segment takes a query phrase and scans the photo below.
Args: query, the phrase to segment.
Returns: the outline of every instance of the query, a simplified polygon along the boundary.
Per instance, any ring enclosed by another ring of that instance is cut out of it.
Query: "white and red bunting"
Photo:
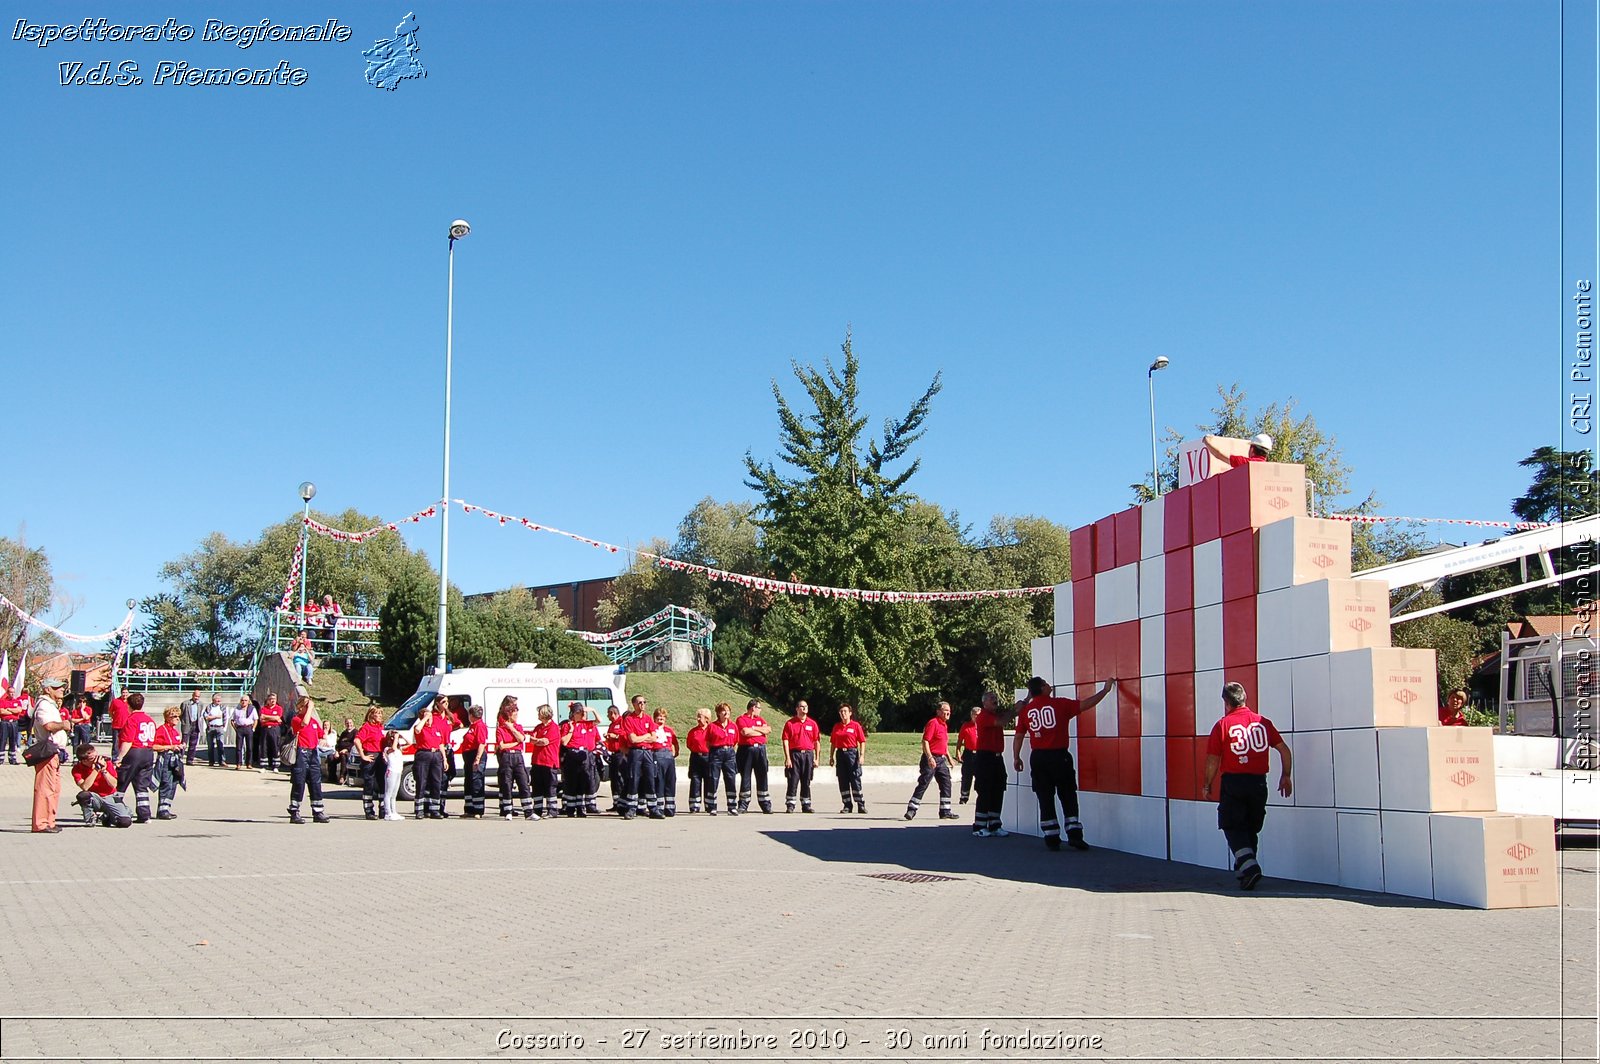
[[[1329,514],[1326,519],[1358,523],[1377,523],[1402,522],[1439,524],[1511,529],[1522,531],[1553,527],[1554,522],[1514,522],[1491,520],[1356,514]]]

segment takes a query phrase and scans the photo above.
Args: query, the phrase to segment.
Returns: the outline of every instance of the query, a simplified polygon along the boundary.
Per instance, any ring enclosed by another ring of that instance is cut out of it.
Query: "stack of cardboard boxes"
[[[1221,689],[1230,680],[1244,684],[1252,705],[1283,731],[1294,756],[1294,794],[1278,797],[1276,755],[1260,855],[1269,875],[1490,907],[1556,904],[1556,867],[1552,819],[1496,814],[1493,746],[1489,729],[1438,728],[1434,652],[1390,646],[1388,587],[1380,581],[1351,578],[1351,524],[1307,517],[1303,467],[1259,462],[1221,470],[1201,462],[1193,484],[1071,532],[1073,580],[1056,588],[1055,635],[1033,641],[1033,667],[1064,697],[1085,698],[1114,676],[1118,691],[1075,720],[1073,744],[1086,836],[1097,845],[1218,868],[1232,867],[1212,803],[1200,801],[1208,735],[1222,712]],[[1007,793],[1006,827],[1038,835],[1037,805],[1026,770]]]

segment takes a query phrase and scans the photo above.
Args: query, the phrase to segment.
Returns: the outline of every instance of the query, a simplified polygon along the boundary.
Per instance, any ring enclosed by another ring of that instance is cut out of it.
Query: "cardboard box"
[[[1294,762],[1293,779],[1293,793],[1287,801],[1276,795],[1276,785],[1279,769],[1277,756],[1273,755],[1273,774],[1269,775],[1271,802],[1294,805],[1331,807],[1336,805],[1336,769],[1333,733],[1324,731],[1285,735],[1285,742],[1289,745]]]
[[[1198,671],[1194,674],[1195,692],[1195,736],[1202,739],[1209,736],[1212,728],[1220,719],[1225,711],[1221,696],[1221,690],[1227,680],[1223,669]]]
[[[1093,576],[1095,571],[1095,525],[1091,524],[1072,529],[1069,533],[1070,560],[1070,571],[1074,580],[1082,580]]]
[[[1193,546],[1220,538],[1219,496],[1215,479],[1209,479],[1193,486],[1191,490],[1191,521]]]
[[[1263,526],[1256,532],[1257,556],[1257,583],[1260,591],[1265,592],[1326,579],[1347,579],[1351,574],[1352,530],[1350,522],[1304,517],[1294,517]]]
[[[1223,606],[1219,604],[1197,607],[1194,611],[1195,648],[1194,667],[1196,671],[1220,670],[1224,667]]]
[[[1339,855],[1336,811],[1331,808],[1296,806],[1272,808],[1266,816],[1258,850],[1258,860],[1266,877],[1332,884],[1339,880]]]
[[[1179,488],[1198,483],[1231,468],[1231,457],[1249,455],[1249,441],[1213,435],[1208,435],[1198,439],[1185,441],[1179,445]]]
[[[1090,682],[1096,674],[1096,652],[1095,629],[1089,628],[1076,630],[1073,634],[1073,651],[1072,655],[1073,671],[1070,676],[1064,673],[1062,679],[1070,679],[1075,683],[1083,683]]]
[[[1166,706],[1166,677],[1162,675],[1140,677],[1141,696],[1140,731],[1141,736],[1165,736],[1167,719]]]
[[[1189,546],[1169,551],[1165,556],[1165,571],[1164,592],[1167,612],[1192,609],[1194,605],[1194,591],[1193,550]]]
[[[1379,815],[1382,848],[1384,888],[1387,893],[1430,899],[1434,897],[1431,833],[1429,819],[1432,814],[1389,811],[1381,811]]]
[[[1116,704],[1118,716],[1118,735],[1125,738],[1143,736],[1142,716],[1141,682],[1137,676],[1118,679],[1118,683],[1105,700]],[[1137,787],[1137,773],[1134,772],[1134,781],[1128,786]]]
[[[1289,660],[1295,657],[1294,618],[1294,606],[1289,589],[1281,589],[1260,594],[1256,597],[1257,627],[1256,653],[1258,662]]]
[[[1380,806],[1377,735],[1376,728],[1334,730],[1329,733],[1333,740],[1334,804],[1343,809],[1361,809],[1378,810]]]
[[[1117,699],[1114,692],[1101,700],[1091,711],[1094,721],[1094,736],[1099,737],[1116,737],[1120,735]],[[1080,686],[1079,701],[1085,700],[1086,696]]]
[[[1438,900],[1480,908],[1519,908],[1559,905],[1560,862],[1556,851],[1554,821],[1550,816],[1520,816],[1483,812],[1429,814],[1433,869],[1433,896]]]
[[[1051,637],[1053,645],[1052,656],[1054,676],[1046,677],[1053,686],[1063,681],[1072,681],[1075,677],[1075,633],[1068,632]]]
[[[1175,550],[1190,546],[1192,542],[1192,502],[1190,488],[1181,487],[1162,496],[1162,509],[1164,549],[1163,553],[1170,555]]]
[[[1131,564],[1096,573],[1094,597],[1095,607],[1094,623],[1098,626],[1103,626],[1138,620],[1139,614],[1139,564],[1135,562]]]
[[[1055,586],[1053,601],[1053,632],[1057,634],[1073,632],[1074,628],[1072,585],[1070,581]]]
[[[1290,661],[1294,704],[1293,724],[1296,732],[1326,730],[1333,727],[1330,654],[1315,655]]]
[[[1295,730],[1293,706],[1292,665],[1289,661],[1262,662],[1257,665],[1257,690],[1248,691],[1251,706],[1268,719],[1283,733],[1287,735]]]
[[[1384,728],[1376,730],[1381,807],[1387,809],[1430,812],[1493,811],[1497,809],[1496,777],[1493,732],[1487,727],[1421,727],[1413,728]]]
[[[1232,860],[1221,832],[1217,827],[1217,807],[1215,803],[1186,800],[1176,801],[1168,800],[1169,837],[1169,859],[1210,868],[1232,870]]]
[[[1193,737],[1195,725],[1195,678],[1192,672],[1177,674],[1169,672],[1165,678],[1167,721],[1166,734],[1170,737]]]
[[[1158,617],[1166,613],[1165,577],[1166,571],[1166,560],[1160,557],[1140,560],[1138,567],[1138,614],[1140,618]]]
[[[1137,618],[1098,629],[1096,635],[1097,672],[1093,678],[1098,684],[1109,679],[1137,678],[1140,674],[1140,650],[1139,646],[1140,624]]]
[[[1432,649],[1384,648],[1349,650],[1328,655],[1333,728],[1425,727],[1437,724],[1436,654]]]
[[[1141,505],[1139,518],[1141,535],[1140,552],[1141,559],[1152,559],[1161,557],[1165,551],[1164,535],[1165,531],[1164,496],[1157,497]]]
[[[1166,660],[1165,672],[1169,675],[1178,674],[1192,674],[1195,668],[1195,634],[1194,613],[1193,609],[1169,610],[1164,619]]]
[[[1208,605],[1217,605],[1223,601],[1222,586],[1222,545],[1220,540],[1215,539],[1195,545],[1193,549],[1194,578],[1193,583],[1193,595],[1195,608]]]
[[[1337,815],[1339,858],[1339,885],[1349,888],[1378,892],[1384,891],[1381,828],[1378,813],[1355,813],[1340,811]]]
[[[1053,656],[1053,637],[1045,636],[1031,639],[1031,658],[1030,663],[1031,675],[1042,677],[1048,682],[1054,683],[1052,678],[1054,673]]]
[[[1140,511],[1138,507],[1132,507],[1113,515],[1116,565],[1121,566],[1136,564],[1141,558]]]
[[[1297,585],[1287,589],[1292,605],[1296,657],[1390,645],[1389,592],[1386,584],[1379,580],[1348,579]]]
[[[1194,750],[1195,740],[1191,737],[1176,737],[1170,734],[1165,738],[1166,786],[1166,794],[1169,799],[1189,801],[1198,797],[1199,783],[1195,778],[1194,763]]]
[[[1223,602],[1223,660],[1225,667],[1232,669],[1253,666],[1257,661],[1258,638],[1256,604],[1254,597]]]
[[[1072,580],[1072,601],[1071,616],[1074,631],[1092,629],[1095,625],[1095,581],[1092,574]]]
[[[1116,811],[1121,850],[1127,852],[1165,860],[1169,854],[1169,846],[1166,801],[1158,796],[1119,795],[1112,801]]]
[[[1254,530],[1284,519],[1307,515],[1304,466],[1288,463],[1252,462],[1217,475],[1219,498],[1220,531],[1223,536]]]
[[[1116,556],[1115,516],[1108,516],[1094,522],[1094,569],[1096,574],[1115,568],[1118,564]]]
[[[1163,797],[1167,796],[1166,739],[1161,736],[1142,736],[1140,740],[1141,754],[1140,770],[1141,774],[1140,794]]]
[[[1154,616],[1141,619],[1139,623],[1139,675],[1144,676],[1160,676],[1166,672],[1166,651],[1165,644],[1166,620],[1164,616]]]
[[[1248,530],[1224,535],[1221,539],[1223,601],[1251,598],[1257,593],[1257,571],[1255,536],[1254,532]]]

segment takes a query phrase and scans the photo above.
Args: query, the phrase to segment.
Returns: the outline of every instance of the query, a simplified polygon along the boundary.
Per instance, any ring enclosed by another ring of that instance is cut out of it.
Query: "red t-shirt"
[[[131,711],[128,703],[119,696],[111,700],[109,708],[110,723],[113,730],[119,733],[126,727],[128,717]]]
[[[275,728],[281,725],[284,719],[285,707],[280,703],[269,703],[261,706],[258,715],[258,722],[261,726]]]
[[[177,747],[183,745],[179,727],[175,725],[169,725],[164,723],[156,728],[153,740],[153,745]]]
[[[607,752],[616,753],[624,749],[621,722],[621,718],[609,723],[605,735],[604,744]]]
[[[853,719],[847,723],[841,722],[836,724],[830,732],[830,744],[836,750],[845,750],[856,749],[866,741],[864,729],[858,721]]]
[[[598,728],[594,723],[587,721],[573,722],[564,739],[565,745],[572,749],[592,751],[599,745],[600,737]]]
[[[1234,455],[1230,456],[1230,468],[1236,468],[1254,462],[1266,462],[1265,456],[1252,455]]]
[[[978,715],[972,723],[973,735],[968,748],[987,752],[1004,753],[1004,729],[998,714],[980,708]]]
[[[448,729],[442,732],[437,724],[439,714],[435,714],[429,720],[426,726],[413,729],[414,742],[418,748],[428,751],[438,751],[446,744],[449,734]]]
[[[1070,738],[1068,727],[1069,721],[1083,711],[1081,703],[1075,699],[1040,696],[1031,699],[1019,710],[1017,729],[1027,734],[1031,748],[1035,750],[1063,750],[1069,748]]]
[[[688,750],[691,754],[705,754],[709,752],[709,748],[706,736],[707,725],[699,724],[689,730],[686,734],[685,739]]]
[[[453,749],[451,741],[452,735],[457,726],[453,713],[448,712],[443,714],[435,713],[433,719],[433,727],[440,735],[440,749]]]
[[[464,755],[471,754],[487,744],[488,732],[486,723],[481,719],[469,725],[465,731],[459,744],[459,752]]]
[[[518,750],[524,738],[520,730],[509,723],[499,723],[496,729],[496,744],[499,749],[511,752]]]
[[[782,736],[791,751],[816,751],[820,738],[820,730],[816,722],[808,716],[803,720],[797,717],[786,722],[783,727]]]
[[[95,784],[88,789],[94,794],[105,797],[116,793],[116,772],[115,767],[111,762],[107,761]],[[86,765],[79,763],[73,765],[72,775],[75,782],[81,786],[84,780],[88,778],[93,769]]]
[[[382,723],[363,723],[356,733],[355,742],[363,753],[374,754],[381,752],[385,731]]]
[[[618,720],[625,749],[650,749],[654,747],[652,736],[655,729],[655,723],[651,717],[641,713],[629,713]]]
[[[532,737],[548,740],[546,745],[532,747],[532,765],[544,767],[557,767],[560,762],[560,727],[553,721],[539,723],[533,730]]]
[[[82,702],[71,712],[70,717],[71,722],[76,723],[89,723],[93,717],[93,707],[86,702]]]
[[[318,746],[325,731],[324,725],[320,718],[307,720],[297,716],[291,720],[290,729],[296,735],[299,748],[313,749]]]
[[[1242,706],[1226,714],[1214,726],[1207,740],[1207,755],[1222,758],[1221,772],[1225,773],[1265,775],[1269,768],[1269,750],[1283,741],[1281,735],[1272,723],[1247,706]]]
[[[765,719],[759,716],[748,713],[739,717],[736,722],[739,733],[738,745],[744,746],[757,745],[765,745],[768,737],[764,734],[751,736],[744,734],[744,729],[750,727],[758,727],[766,724]]]
[[[958,729],[958,742],[964,750],[969,751],[977,749],[977,727],[974,721],[969,721]]]
[[[1450,710],[1447,706],[1440,706],[1438,710],[1438,721],[1441,726],[1469,726],[1464,713],[1464,709],[1455,711]]]
[[[929,720],[923,731],[923,741],[928,744],[929,751],[934,756],[945,756],[948,752],[948,730],[947,723],[936,716]]]
[[[153,719],[141,710],[136,712],[125,710],[122,725],[119,729],[120,740],[124,748],[133,748],[148,749],[152,747],[157,729]]]
[[[657,743],[655,748],[669,750],[676,756],[680,748],[679,741],[674,729],[664,722],[660,722],[656,729],[665,736],[665,741]]]
[[[723,724],[716,721],[712,721],[706,725],[706,741],[709,748],[735,746],[739,745],[739,734],[738,725],[733,722]]]
[[[8,694],[0,697],[0,719],[9,720],[17,719],[22,716],[22,700]]]

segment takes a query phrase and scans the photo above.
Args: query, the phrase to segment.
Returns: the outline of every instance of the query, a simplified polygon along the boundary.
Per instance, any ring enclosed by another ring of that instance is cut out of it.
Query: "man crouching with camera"
[[[115,765],[103,756],[99,755],[92,744],[85,743],[76,747],[76,760],[71,773],[80,790],[75,800],[82,809],[85,826],[94,826],[98,823],[110,827],[128,828],[132,822],[132,814],[117,798],[117,778]]]

